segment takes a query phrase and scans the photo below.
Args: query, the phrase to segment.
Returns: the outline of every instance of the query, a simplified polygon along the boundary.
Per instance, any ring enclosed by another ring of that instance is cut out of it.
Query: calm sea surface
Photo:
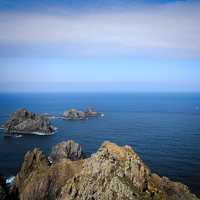
[[[93,119],[82,121],[72,121],[52,120],[53,125],[57,126],[58,130],[54,135],[48,136],[38,136],[34,135],[24,136],[20,138],[4,138],[2,129],[0,133],[0,173],[8,176],[13,175],[18,171],[26,151],[38,147],[48,153],[53,145],[64,140],[72,139],[81,144],[85,152],[89,154],[95,152],[103,141],[109,140],[118,144],[123,145],[127,144],[133,147],[134,149],[151,169],[153,171],[163,176],[167,176],[174,180],[183,182],[189,186],[196,193],[200,194],[200,94],[128,94],[124,93],[118,94],[101,93],[75,94],[55,94],[0,94],[0,124],[4,123],[8,116],[18,108],[25,107],[31,111],[39,113],[60,114],[66,109],[71,108],[83,109],[87,106],[93,106],[96,110],[104,113],[105,117],[101,119]]]

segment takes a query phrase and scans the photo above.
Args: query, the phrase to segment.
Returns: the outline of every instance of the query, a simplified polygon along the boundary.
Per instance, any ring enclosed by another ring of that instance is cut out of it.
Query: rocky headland
[[[81,120],[85,119],[89,117],[96,117],[100,114],[98,113],[91,108],[89,106],[85,111],[81,111],[76,109],[71,109],[64,111],[63,116],[64,119],[69,120]]]
[[[9,192],[9,197],[10,199],[14,198],[22,200],[199,200],[196,196],[190,192],[189,188],[181,183],[174,182],[165,177],[161,177],[151,172],[151,171],[130,146],[126,146],[122,147],[107,141],[102,144],[98,151],[87,158],[83,160],[81,146],[72,141],[66,141],[52,148],[51,157],[55,157],[51,163],[47,157],[40,149],[35,149],[26,153],[21,169],[15,178]]]
[[[47,117],[38,115],[27,110],[23,108],[24,109],[20,109],[13,113],[8,120],[3,126],[4,130],[6,135],[21,134],[35,134],[39,133],[47,135],[52,134],[50,133],[54,132],[54,128]]]

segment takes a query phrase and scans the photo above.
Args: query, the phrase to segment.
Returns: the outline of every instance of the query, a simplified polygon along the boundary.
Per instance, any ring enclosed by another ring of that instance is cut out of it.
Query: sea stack
[[[24,108],[18,110],[12,114],[7,122],[3,125],[6,135],[21,134],[27,134],[42,133],[47,135],[52,133],[54,130],[54,128],[47,117],[41,116],[31,112]]]

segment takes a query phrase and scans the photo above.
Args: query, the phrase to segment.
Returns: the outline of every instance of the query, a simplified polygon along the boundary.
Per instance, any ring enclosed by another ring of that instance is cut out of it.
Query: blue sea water
[[[38,113],[48,113],[53,115],[62,113],[65,109],[72,108],[83,109],[88,106],[93,106],[96,110],[104,113],[106,117],[99,119],[94,118],[82,121],[65,121],[56,119],[51,121],[58,129],[54,135],[48,136],[27,135],[20,138],[5,138],[2,130],[0,133],[0,173],[7,176],[14,175],[19,169],[24,155],[26,151],[38,147],[48,153],[53,145],[65,140],[72,139],[81,144],[85,152],[89,154],[95,152],[103,141],[109,140],[118,144],[123,145],[127,144],[133,147],[134,149],[151,169],[152,171],[157,173],[162,176],[167,176],[173,180],[182,182],[188,185],[194,193],[200,194],[200,94],[190,93],[191,94],[159,93],[101,93],[54,93],[46,94],[0,94],[0,124],[4,123],[10,114],[19,108],[25,107],[31,111]]]

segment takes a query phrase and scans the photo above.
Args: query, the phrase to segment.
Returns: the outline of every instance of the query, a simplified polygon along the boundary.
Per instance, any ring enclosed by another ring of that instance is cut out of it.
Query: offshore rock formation
[[[71,120],[79,120],[87,118],[86,117],[84,112],[76,110],[77,109],[71,109],[64,111],[63,116],[64,117],[66,118],[64,119]]]
[[[86,118],[87,117],[95,117],[99,114],[97,112],[92,109],[94,108],[88,107],[87,107],[85,111]]]
[[[75,160],[79,160],[83,158],[83,154],[81,146],[77,143],[76,143],[72,140],[67,140],[69,141],[64,141],[56,145],[52,148],[52,151],[50,155],[50,158],[55,161],[57,160],[66,159]]]
[[[46,117],[37,115],[23,108],[24,109],[20,109],[13,113],[8,121],[3,125],[6,134],[10,135],[19,133],[21,134],[34,133],[38,133],[36,132],[47,134],[51,134],[54,130],[53,126],[51,125],[49,121]]]
[[[85,112],[74,109],[71,109],[64,111],[63,115],[64,119],[69,120],[80,120],[85,119],[89,117],[97,117],[98,115],[98,113],[91,108],[89,107],[84,111]]]
[[[155,174],[151,173],[150,169],[146,166],[136,153],[129,146],[121,147],[109,142],[104,142],[98,151],[89,158],[82,160],[73,161],[64,158],[58,160],[51,165],[49,163],[45,155],[38,149],[34,149],[33,151],[26,154],[21,170],[16,177],[10,193],[17,195],[20,200],[100,200],[199,200],[196,196],[190,192],[186,185],[179,183],[170,181],[169,179],[164,177],[162,178]]]

